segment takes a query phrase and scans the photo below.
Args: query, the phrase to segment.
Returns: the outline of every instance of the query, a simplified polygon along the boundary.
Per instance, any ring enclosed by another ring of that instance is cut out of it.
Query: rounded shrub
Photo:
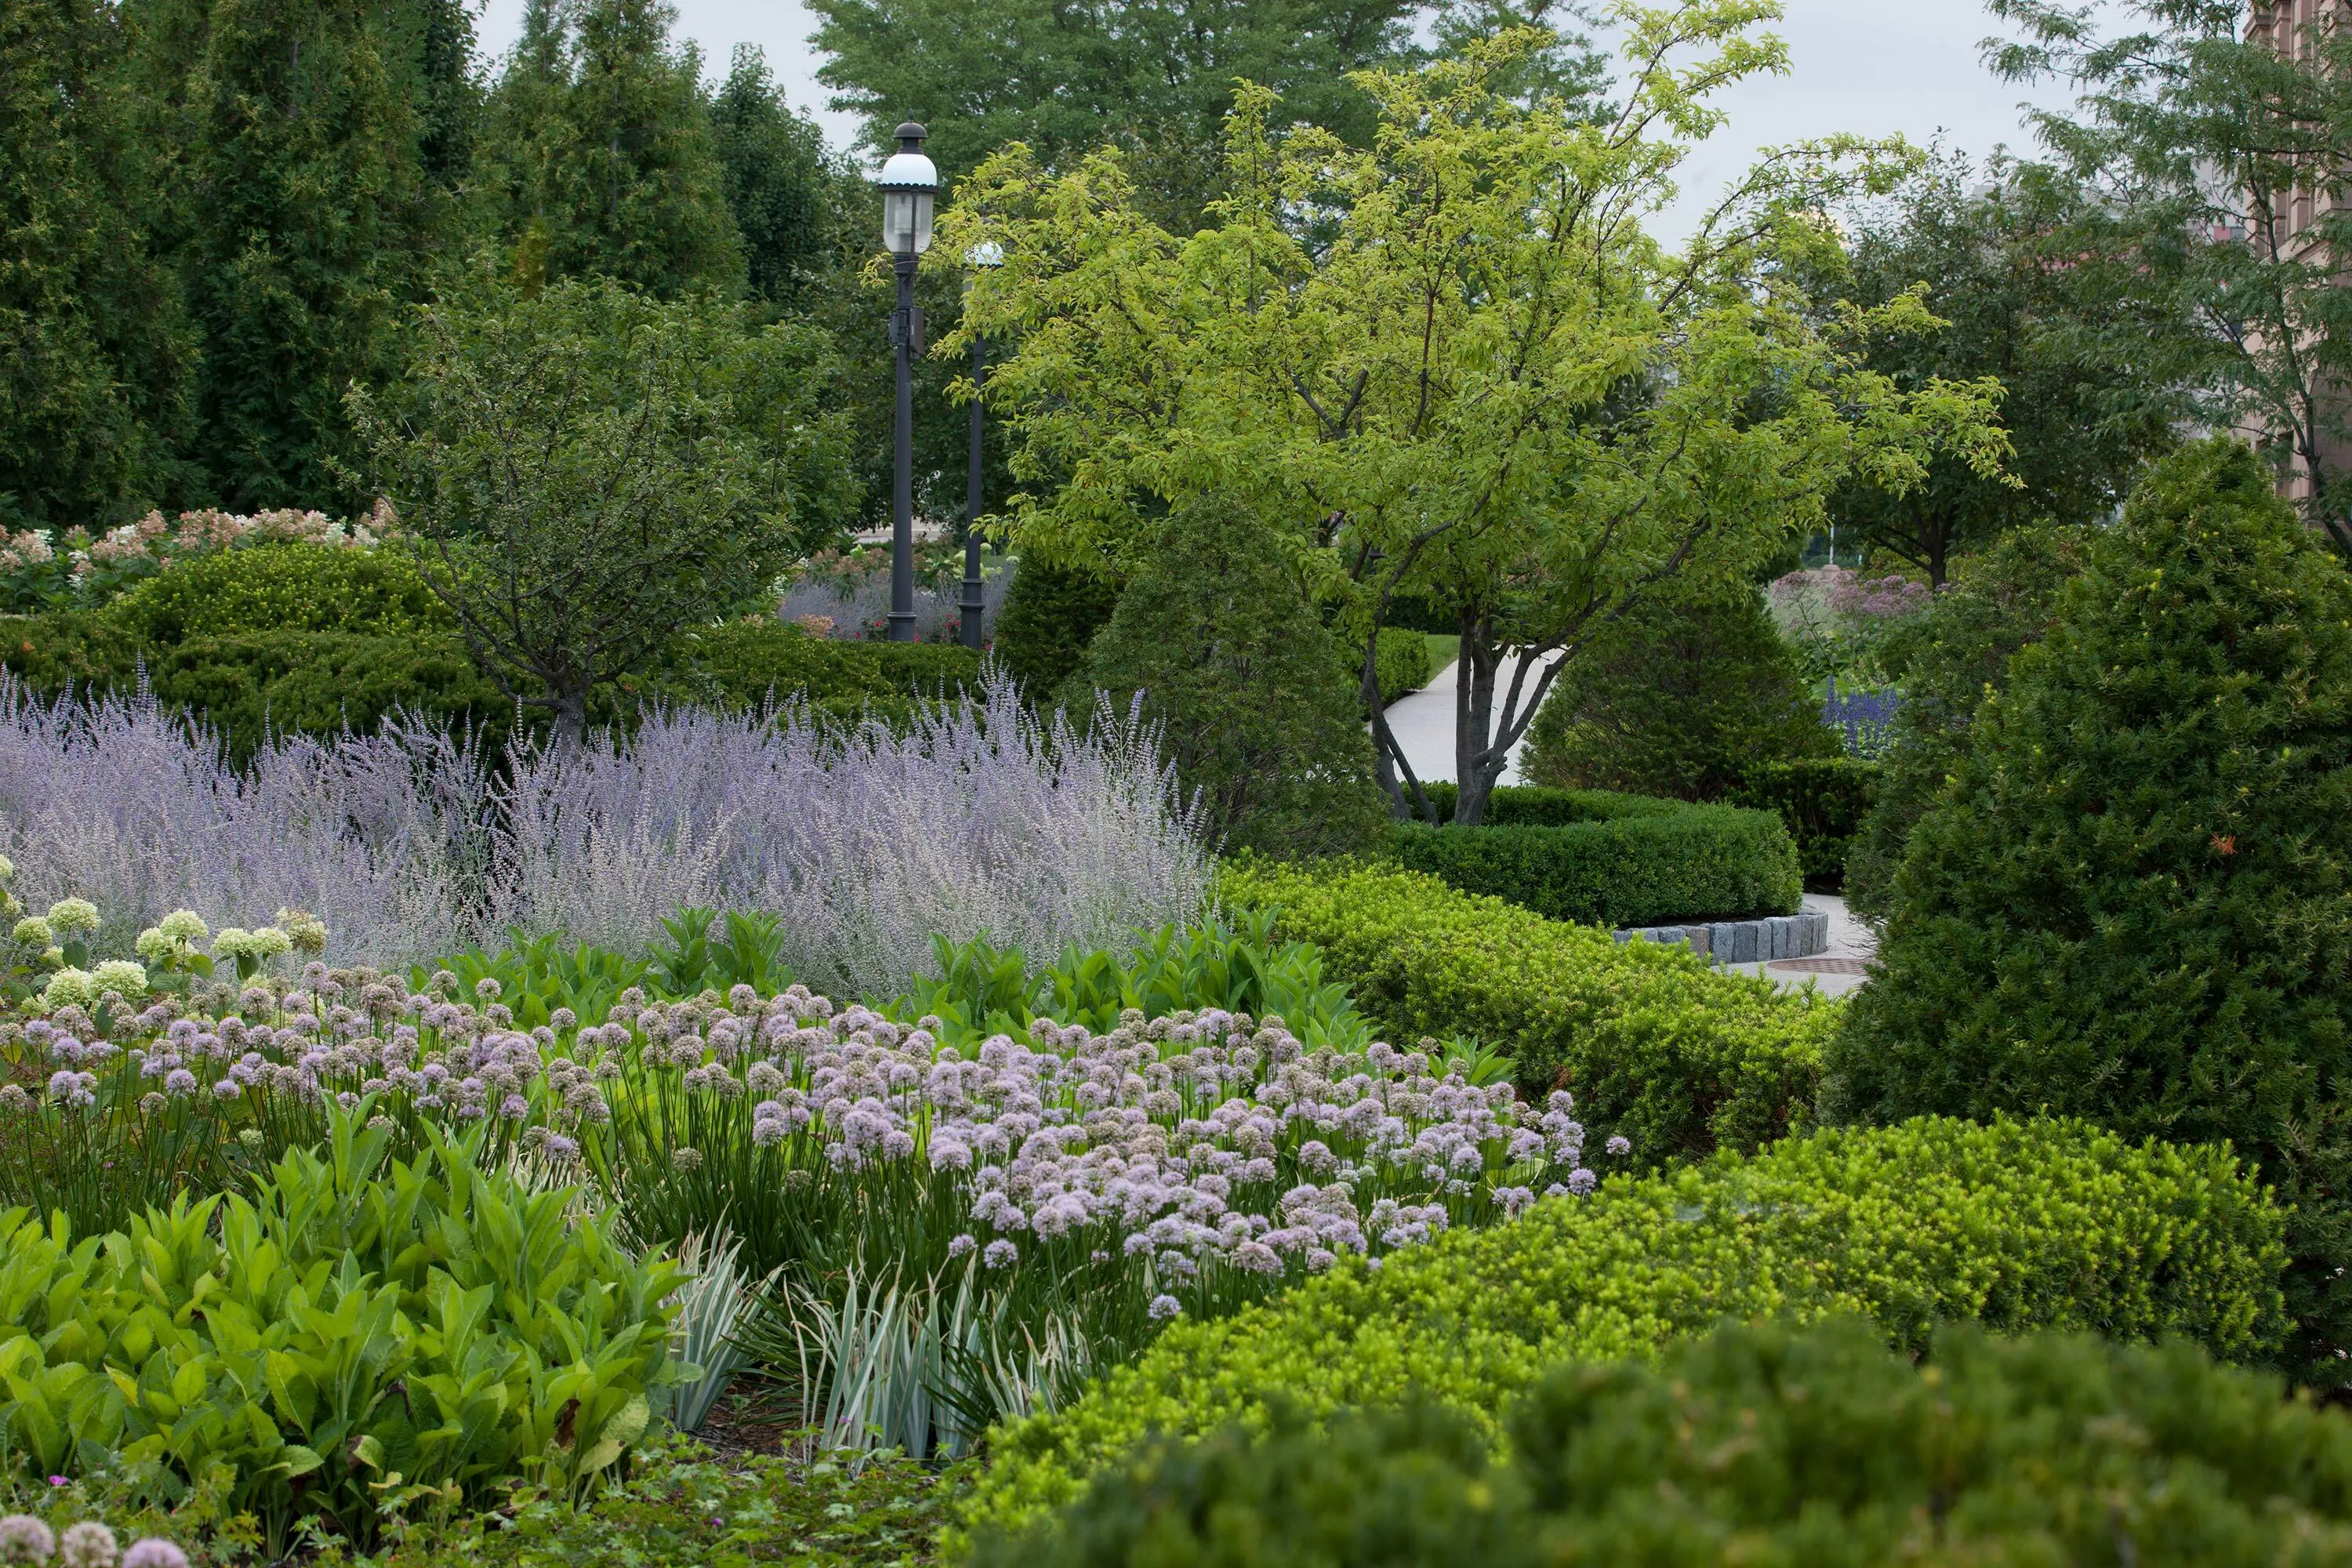
[[[632,684],[639,696],[740,708],[797,699],[828,719],[853,724],[869,716],[898,724],[908,720],[921,700],[949,698],[981,686],[982,659],[959,645],[835,639],[816,637],[798,626],[754,619],[692,630],[674,640],[663,668]]]
[[[2279,1334],[2280,1215],[2225,1148],[2136,1144],[2075,1122],[1975,1123],[1929,1118],[1890,1129],[1829,1132],[1648,1178],[1612,1177],[1591,1199],[1539,1201],[1513,1225],[1453,1233],[1371,1269],[1351,1261],[1283,1296],[1216,1321],[1179,1324],[1134,1363],[1114,1369],[1059,1411],[1004,1428],[968,1516],[974,1524],[1012,1526],[1065,1503],[1150,1431],[1193,1439],[1234,1420],[1262,1426],[1279,1398],[1318,1420],[1348,1405],[1396,1404],[1416,1390],[1458,1411],[1497,1441],[1502,1410],[1551,1363],[1655,1354],[1661,1345],[1733,1316],[1867,1314],[1895,1342],[1918,1347],[1939,1322],[1975,1318],[2004,1331],[2047,1325],[2134,1338],[2187,1335],[2236,1358],[2264,1351]]]
[[[454,632],[455,621],[407,558],[395,549],[359,550],[284,542],[222,551],[175,562],[110,605],[107,613],[136,639],[149,646],[171,646],[195,637],[268,632],[335,632],[385,636]]]
[[[1951,781],[1910,836],[1874,984],[1859,993],[1833,1049],[1823,1100],[1831,1114],[1887,1121],[1928,1112],[1972,1116],[2044,1110],[2186,1142],[2232,1142],[2290,1205],[2288,1307],[2302,1326],[2294,1355],[2306,1376],[2342,1383],[2352,1346],[2352,577],[2273,491],[2271,473],[2243,446],[2218,440],[2189,448],[2154,471],[2130,500],[2122,525],[2097,535],[2045,641],[2015,656],[2008,690],[1986,700]]]
[[[1923,1363],[1890,1351],[1874,1325],[1844,1317],[1816,1324],[1731,1323],[1670,1351],[1655,1367],[1637,1362],[1556,1367],[1517,1403],[1506,1461],[1492,1457],[1469,1422],[1424,1402],[1345,1413],[1323,1429],[1284,1411],[1262,1432],[1230,1426],[1194,1445],[1164,1439],[1138,1447],[1051,1522],[985,1542],[975,1561],[988,1568],[1055,1568],[1150,1563],[1224,1565],[1308,1562],[1338,1567],[1596,1564],[1707,1568],[1729,1563],[1848,1565],[2124,1563],[2221,1568],[2340,1561],[2352,1552],[2352,1418],[2282,1397],[2274,1380],[2216,1364],[2194,1345],[2114,1345],[2089,1335],[2043,1332],[2007,1341],[1969,1325],[1939,1331]]]
[[[1689,603],[1651,598],[1603,628],[1567,663],[1530,728],[1522,773],[1536,785],[1600,788],[1713,802],[1737,787],[1758,762],[1834,755],[1840,747],[1800,672],[1793,650],[1780,637],[1757,594],[1741,590],[1731,595]]]

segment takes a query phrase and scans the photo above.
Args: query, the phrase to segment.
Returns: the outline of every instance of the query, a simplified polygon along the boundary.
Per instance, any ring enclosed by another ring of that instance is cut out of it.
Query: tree
[[[808,543],[800,512],[841,504],[822,489],[848,482],[837,417],[827,414],[826,347],[804,329],[779,326],[747,334],[737,308],[704,293],[661,303],[610,279],[558,282],[530,297],[475,277],[465,292],[421,312],[415,362],[405,383],[384,397],[354,393],[354,416],[373,456],[376,475],[418,546],[420,570],[453,614],[476,658],[516,701],[551,712],[561,732],[584,734],[591,694],[604,683],[646,668],[678,631],[760,600],[779,568]]]
[[[811,43],[828,58],[819,78],[837,90],[835,104],[865,116],[870,143],[882,149],[900,121],[924,121],[934,132],[928,149],[950,180],[968,173],[1007,142],[1025,143],[1046,168],[1071,166],[1097,145],[1118,144],[1149,171],[1139,184],[1156,195],[1159,216],[1181,230],[1202,210],[1220,172],[1218,137],[1238,77],[1276,87],[1299,119],[1361,138],[1373,123],[1371,103],[1346,78],[1363,66],[1411,58],[1414,0],[1150,0],[1143,4],[1078,5],[1013,0],[977,7],[960,0],[811,0],[821,23]]]
[[[102,525],[143,510],[173,488],[170,459],[186,431],[194,354],[174,279],[149,253],[123,184],[128,128],[119,79],[120,25],[111,9],[92,0],[0,0],[0,528]]]
[[[752,295],[779,306],[796,304],[814,281],[841,268],[852,205],[856,219],[870,219],[870,193],[827,153],[821,131],[813,121],[794,112],[777,88],[761,49],[738,45],[727,78],[709,102],[712,134],[728,207],[742,241],[749,286]],[[871,222],[858,223],[861,237]]]
[[[1750,176],[1679,257],[1665,255],[1633,220],[1659,199],[1686,144],[1714,122],[1696,93],[1780,60],[1778,44],[1747,36],[1757,8],[1739,0],[1692,0],[1629,14],[1631,76],[1617,116],[1596,124],[1553,100],[1525,107],[1496,91],[1549,35],[1519,32],[1418,72],[1362,72],[1352,79],[1380,106],[1380,127],[1362,151],[1311,126],[1276,135],[1273,94],[1244,91],[1227,131],[1227,195],[1211,226],[1181,237],[1150,220],[1122,154],[1108,150],[1058,175],[1016,147],[984,165],[944,218],[939,252],[993,238],[1009,260],[974,289],[950,354],[976,329],[1018,347],[996,367],[988,395],[1017,441],[1010,525],[1025,550],[1119,564],[1170,504],[1221,490],[1276,527],[1315,593],[1339,598],[1362,647],[1401,594],[1443,605],[1460,630],[1456,819],[1472,825],[1559,668],[1604,626],[1671,580],[1738,581],[1785,535],[1811,527],[1834,487],[1857,471],[1900,490],[1940,445],[1989,470],[2000,453],[1989,385],[1934,380],[1905,392],[1857,362],[1868,335],[1932,321],[1914,296],[1822,321],[1790,284],[1789,264],[1833,242],[1817,216],[1827,200],[1893,175],[1896,154],[1847,142],[1781,153]],[[1362,670],[1381,783],[1400,816],[1419,786],[1378,709],[1375,665]],[[1497,709],[1497,671],[1513,650],[1539,656],[1519,668]]]
[[[1842,531],[1919,568],[1937,587],[1947,582],[1954,555],[2032,520],[2079,524],[2109,516],[2143,465],[2177,444],[2177,426],[2195,413],[2187,387],[2208,350],[2186,315],[2140,289],[2128,257],[2079,249],[2069,241],[2090,215],[2091,192],[2059,170],[1995,159],[1981,183],[1965,159],[1942,156],[1923,168],[1893,197],[1858,212],[1844,258],[1848,276],[1817,284],[1817,292],[1879,306],[1924,283],[1926,304],[1946,325],[1872,342],[1864,362],[1907,389],[1933,379],[1999,378],[2001,419],[2013,450],[2000,475],[1980,475],[1950,455],[1931,460],[1926,479],[1899,496],[1864,483],[1848,484],[1833,500],[1830,515]]]
[[[1888,636],[1880,656],[1888,677],[1901,686],[1891,745],[1882,759],[1875,800],[1847,858],[1843,892],[1850,908],[1866,918],[1882,921],[1893,910],[1894,881],[1913,828],[1937,800],[1966,752],[1969,727],[1987,695],[2007,689],[2011,658],[2048,634],[2064,585],[2081,572],[2090,536],[2084,529],[2030,524],[2001,535],[1980,552],[1961,558],[1955,578],[1921,613],[1899,623]]]
[[[701,288],[740,289],[744,261],[700,85],[698,54],[671,43],[675,9],[658,0],[530,0],[520,41],[488,103],[488,153],[480,181],[497,227],[512,247],[514,275],[527,285],[553,279],[604,275],[666,298]]]
[[[1568,667],[1531,726],[1523,772],[1537,785],[1608,789],[1711,802],[1738,788],[1758,763],[1832,755],[1840,750],[1793,658],[1751,587],[1735,584],[1731,592],[1690,604],[1662,596],[1638,604],[1593,639]]]
[[[1213,843],[1289,858],[1360,850],[1378,837],[1384,817],[1347,658],[1319,619],[1278,542],[1260,521],[1228,498],[1211,495],[1188,500],[1158,531],[1108,623],[1094,640],[1084,671],[1093,689],[1108,692],[1118,710],[1140,696],[1147,717],[1160,724],[1181,788]]]
[[[152,0],[141,16],[142,112],[141,161],[153,194],[147,209],[160,249],[176,265],[201,342],[194,448],[221,500],[243,508],[324,504],[337,495],[337,463],[353,455],[342,405],[350,384],[380,384],[397,366],[396,315],[446,235],[434,228],[419,163],[417,121],[383,12],[360,0],[220,0],[194,8]]]
[[[2011,79],[2066,79],[2081,89],[2078,114],[2036,111],[2037,129],[2061,165],[2096,189],[2065,238],[2074,252],[2104,258],[2159,319],[2185,310],[2203,328],[2209,351],[2200,384],[2210,395],[2209,422],[2250,432],[2295,485],[2308,520],[2352,552],[2352,292],[2344,287],[2352,242],[2352,17],[2332,5],[2299,24],[2297,8],[2234,0],[2127,0],[2107,8],[2139,26],[2102,37],[2099,10],[2040,0],[1990,0],[1995,14],[2019,26],[2021,37],[1991,49],[1991,62]]]
[[[2302,1369],[2338,1385],[2352,1378],[2338,1355],[2352,1348],[2352,576],[2274,493],[2266,468],[2242,444],[2215,440],[2167,460],[2135,492],[2121,527],[2095,534],[2084,573],[2065,588],[2049,637],[2011,659],[2009,689],[1986,700],[1969,727],[1965,759],[1909,838],[1874,983],[1857,994],[1827,1066],[1831,1112],[1890,1121],[1921,1114],[2082,1116],[2136,1138],[2232,1142],[2289,1205],[2287,1306],[2300,1324]]]

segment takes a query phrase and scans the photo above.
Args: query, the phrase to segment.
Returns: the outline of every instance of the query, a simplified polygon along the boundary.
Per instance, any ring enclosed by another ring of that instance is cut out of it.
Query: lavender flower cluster
[[[1843,690],[1832,680],[1824,696],[1823,721],[1841,734],[1849,755],[1865,759],[1879,758],[1893,742],[1895,717],[1900,706],[1900,690],[1891,687],[1871,689]]]
[[[109,1041],[80,1005],[0,1026],[0,1111],[117,1118],[214,1117],[219,1137],[256,1142],[278,1109],[338,1107],[397,1124],[489,1122],[507,1145],[654,1182],[706,1169],[704,1148],[729,1152],[730,1180],[821,1190],[844,1205],[908,1204],[907,1232],[953,1237],[948,1253],[992,1275],[1026,1268],[1129,1277],[1166,1317],[1196,1299],[1423,1243],[1452,1226],[1507,1220],[1543,1195],[1581,1195],[1596,1184],[1569,1095],[1528,1106],[1506,1085],[1475,1087],[1435,1070],[1426,1051],[1306,1049],[1280,1021],[1213,1010],[1148,1020],[1131,1009],[1108,1035],[1040,1020],[1024,1042],[997,1035],[969,1058],[936,1040],[937,1019],[908,1023],[795,987],[769,997],[740,985],[730,995],[662,1004],[626,991],[604,1021],[585,1026],[562,1008],[535,1030],[518,1030],[492,980],[466,999],[446,971],[422,994],[393,976],[310,964],[296,986],[211,987],[196,1005],[168,994],[132,1013],[120,996],[101,1000],[98,1015],[122,1020]],[[616,1124],[650,1113],[668,1142],[664,1169],[632,1168]]]

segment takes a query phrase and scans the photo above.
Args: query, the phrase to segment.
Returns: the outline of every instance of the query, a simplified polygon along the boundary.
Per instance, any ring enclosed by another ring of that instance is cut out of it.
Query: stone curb
[[[1817,955],[1827,951],[1829,915],[1819,911],[1756,920],[1617,930],[1612,935],[1620,942],[1638,940],[1686,945],[1696,954],[1719,963],[1737,964]]]

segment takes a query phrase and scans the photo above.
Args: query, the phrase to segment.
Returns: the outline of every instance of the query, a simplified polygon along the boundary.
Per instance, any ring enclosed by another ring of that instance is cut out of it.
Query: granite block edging
[[[1827,951],[1829,916],[1819,911],[1745,921],[1621,929],[1612,933],[1619,942],[1639,940],[1686,945],[1694,953],[1719,963],[1746,963],[1813,956]]]

